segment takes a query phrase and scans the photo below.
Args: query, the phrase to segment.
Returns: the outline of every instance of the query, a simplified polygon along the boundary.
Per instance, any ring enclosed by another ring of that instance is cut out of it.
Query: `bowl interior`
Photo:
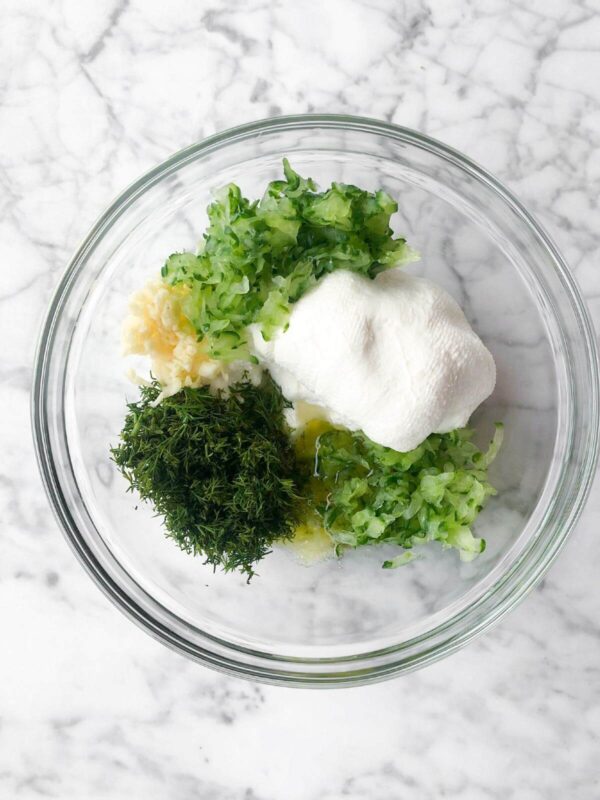
[[[549,299],[533,275],[535,252],[492,197],[492,191],[459,168],[413,145],[322,131],[317,134],[281,134],[241,141],[180,163],[130,197],[84,258],[87,280],[74,287],[64,313],[71,318],[71,331],[61,344],[64,359],[63,390],[64,460],[74,477],[71,501],[80,514],[82,534],[99,560],[108,564],[167,616],[180,622],[193,638],[195,630],[231,644],[281,656],[321,658],[356,655],[404,642],[442,624],[476,601],[513,565],[535,532],[548,495],[552,493],[561,451],[560,420],[565,411],[565,359]],[[212,191],[233,180],[251,197],[259,197],[268,181],[281,175],[281,158],[287,155],[298,172],[314,177],[323,187],[335,179],[372,189],[382,187],[399,200],[399,209],[393,227],[423,254],[409,270],[437,281],[452,294],[495,357],[498,370],[497,389],[471,420],[483,445],[491,435],[494,420],[505,422],[505,442],[490,475],[498,491],[476,523],[476,533],[486,538],[488,547],[481,557],[467,565],[435,544],[421,548],[422,558],[398,570],[382,570],[381,563],[393,550],[379,545],[307,567],[298,563],[288,548],[278,548],[260,564],[258,576],[249,584],[239,575],[217,572],[181,552],[164,535],[160,521],[131,494],[109,459],[109,446],[117,442],[127,401],[137,397],[137,388],[129,382],[120,352],[120,329],[129,295],[157,273],[170,252],[195,248],[203,231]]]

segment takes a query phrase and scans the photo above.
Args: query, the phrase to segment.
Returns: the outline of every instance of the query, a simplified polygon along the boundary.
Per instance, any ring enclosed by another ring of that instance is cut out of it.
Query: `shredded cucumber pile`
[[[333,428],[324,423],[308,425],[297,441],[296,450],[307,476],[307,492],[310,502],[339,551],[349,547],[385,542],[399,545],[404,551],[382,566],[392,568],[406,563],[414,557],[412,549],[415,545],[434,540],[446,547],[458,550],[462,560],[469,561],[485,549],[485,540],[474,536],[470,528],[489,497],[497,493],[487,480],[487,470],[502,443],[503,426],[499,423],[489,449],[482,453],[472,441],[473,430],[458,429],[446,434],[431,434],[417,449],[403,453],[375,444],[362,433]]]
[[[261,200],[252,202],[243,196],[238,186],[230,183],[208,208],[209,224],[200,253],[178,253],[170,256],[162,270],[162,278],[170,284],[185,283],[192,288],[183,305],[183,311],[196,330],[199,338],[207,340],[211,357],[221,360],[249,359],[246,329],[251,323],[258,323],[266,340],[287,323],[291,305],[321,278],[337,269],[349,270],[372,278],[385,269],[412,261],[418,257],[403,238],[393,238],[389,217],[397,210],[397,204],[385,191],[369,192],[352,185],[334,183],[325,192],[318,192],[315,183],[298,175],[284,158],[284,180],[270,182]]]

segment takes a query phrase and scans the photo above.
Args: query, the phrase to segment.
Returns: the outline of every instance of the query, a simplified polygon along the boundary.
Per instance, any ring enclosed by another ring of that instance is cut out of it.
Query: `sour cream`
[[[288,400],[316,405],[324,409],[332,422],[354,430],[361,430],[373,441],[402,452],[416,448],[431,432],[443,433],[466,425],[472,413],[494,390],[496,375],[493,357],[472,329],[455,300],[441,287],[425,279],[409,275],[399,268],[381,273],[373,281],[347,271],[336,271],[324,279],[293,306],[288,329],[267,343],[255,325],[251,329],[253,347],[258,357],[269,370]]]

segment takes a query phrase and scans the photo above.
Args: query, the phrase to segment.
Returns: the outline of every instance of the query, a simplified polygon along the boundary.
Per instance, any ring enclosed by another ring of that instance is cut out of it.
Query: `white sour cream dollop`
[[[311,403],[325,408],[331,421],[353,430],[361,430],[373,441],[402,452],[416,448],[431,432],[443,433],[466,425],[474,410],[494,389],[496,373],[493,357],[470,326],[459,306],[445,290],[428,280],[408,275],[399,268],[380,273],[373,281],[347,271],[336,271],[324,279],[293,306],[288,329],[267,343],[255,325],[250,328],[255,351],[289,400]]]

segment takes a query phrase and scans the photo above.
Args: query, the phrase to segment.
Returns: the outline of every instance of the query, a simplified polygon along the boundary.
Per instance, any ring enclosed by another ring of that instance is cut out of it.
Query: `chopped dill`
[[[120,443],[110,451],[113,461],[142,499],[150,501],[163,521],[168,535],[187,553],[204,557],[205,562],[228,571],[241,570],[251,578],[254,573],[253,565],[267,554],[275,540],[292,536],[297,519],[296,459],[283,414],[286,402],[278,388],[266,375],[260,387],[244,382],[237,384],[227,396],[212,394],[207,387],[186,388],[154,405],[162,387],[156,382],[141,388],[141,400],[129,404]]]

